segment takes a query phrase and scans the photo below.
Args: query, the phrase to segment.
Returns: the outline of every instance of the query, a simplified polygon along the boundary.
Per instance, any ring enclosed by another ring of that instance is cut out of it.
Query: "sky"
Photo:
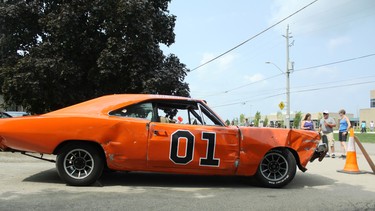
[[[316,113],[325,110],[336,113],[342,108],[357,117],[360,109],[370,108],[370,90],[375,90],[375,0],[369,0],[264,0],[260,1],[240,0],[172,0],[169,6],[170,13],[176,16],[175,43],[168,47],[162,46],[165,55],[174,54],[191,70],[185,80],[189,84],[191,97],[206,100],[212,109],[225,120],[238,117],[242,114],[254,116],[258,110],[262,116],[280,111],[279,102],[286,103],[286,84],[287,46],[289,46],[289,60],[294,63],[290,76],[290,112]],[[249,39],[249,41],[219,58],[203,66],[199,66]],[[304,7],[312,4],[281,23],[262,33],[261,32]],[[286,31],[289,24],[289,45],[286,41]]]

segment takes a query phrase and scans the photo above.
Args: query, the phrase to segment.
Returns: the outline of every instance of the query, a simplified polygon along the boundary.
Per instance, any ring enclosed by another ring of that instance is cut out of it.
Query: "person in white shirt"
[[[336,123],[334,119],[330,117],[329,116],[329,112],[326,110],[324,110],[323,113],[323,117],[320,121],[320,125],[319,132],[323,133],[322,134],[322,140],[324,140],[326,138],[328,141],[328,145],[329,151],[326,157],[330,157],[335,158],[334,138],[333,133],[333,127],[336,127]]]

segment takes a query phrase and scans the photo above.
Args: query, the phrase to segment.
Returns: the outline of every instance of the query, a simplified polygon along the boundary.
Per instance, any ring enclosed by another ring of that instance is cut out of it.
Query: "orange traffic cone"
[[[337,170],[337,171],[342,173],[357,174],[366,173],[361,171],[360,171],[358,167],[356,153],[354,137],[354,130],[352,127],[350,130],[350,135],[347,149],[346,162],[345,166],[343,170]]]

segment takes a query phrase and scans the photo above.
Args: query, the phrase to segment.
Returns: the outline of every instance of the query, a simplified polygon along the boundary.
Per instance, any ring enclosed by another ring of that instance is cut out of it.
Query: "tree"
[[[189,86],[184,80],[188,70],[175,55],[165,56],[160,48],[161,44],[168,46],[174,43],[175,36],[174,29],[176,17],[167,10],[170,0],[127,1],[123,0],[83,0],[69,1],[43,0],[37,1],[9,0],[0,5],[0,21],[2,28],[0,43],[1,56],[0,61],[0,84],[7,104],[15,103],[23,106],[35,113],[41,113],[56,109],[102,95],[117,93],[153,93],[189,96]]]
[[[283,115],[281,111],[278,111],[277,114],[277,119],[278,119],[277,123],[278,123],[277,127],[284,127],[284,124]]]
[[[259,123],[261,118],[261,113],[258,111],[257,111],[254,118],[254,125],[257,127],[259,127]]]
[[[268,117],[266,116],[264,120],[263,125],[265,127],[268,125],[269,121]]]
[[[242,123],[240,124],[245,123],[245,118],[246,120],[245,114],[240,114],[240,117],[239,122]]]
[[[237,118],[233,118],[232,123],[233,121],[233,125],[239,125],[239,119]]]
[[[227,126],[231,125],[231,123],[229,119],[228,118],[225,122],[225,123]]]
[[[301,120],[302,120],[302,113],[303,112],[300,111],[296,112],[295,117],[293,123],[294,128],[299,128]]]

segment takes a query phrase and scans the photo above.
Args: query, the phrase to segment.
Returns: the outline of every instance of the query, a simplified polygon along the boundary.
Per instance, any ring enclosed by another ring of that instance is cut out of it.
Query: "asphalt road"
[[[340,173],[336,171],[343,169],[346,160],[327,158],[320,163],[316,161],[308,165],[308,171],[304,173],[299,171],[293,181],[287,186],[281,189],[271,189],[259,187],[256,181],[235,177],[224,177],[173,175],[146,173],[106,173],[95,185],[88,187],[73,187],[65,185],[60,179],[53,163],[33,159],[19,154],[0,152],[0,210],[117,210],[268,210],[375,210],[375,175],[371,173],[371,169],[362,154],[357,150],[357,160],[359,168],[367,173],[357,175]],[[369,154],[375,163],[375,144],[364,144]]]

